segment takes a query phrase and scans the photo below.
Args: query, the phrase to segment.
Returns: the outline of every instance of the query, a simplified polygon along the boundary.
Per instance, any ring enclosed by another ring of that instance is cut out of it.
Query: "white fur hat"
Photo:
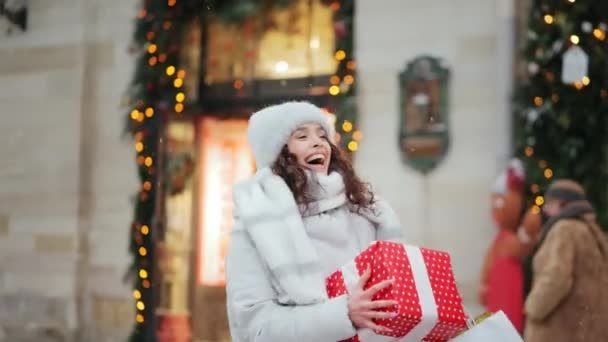
[[[248,140],[254,155],[258,169],[271,166],[277,159],[292,133],[301,125],[307,123],[318,123],[323,127],[333,142],[333,131],[328,118],[320,108],[308,102],[297,102],[293,101],[267,107],[253,114],[250,119],[248,130]]]

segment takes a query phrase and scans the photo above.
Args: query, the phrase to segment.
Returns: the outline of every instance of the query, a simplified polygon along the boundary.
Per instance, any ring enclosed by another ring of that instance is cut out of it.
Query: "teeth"
[[[322,154],[315,154],[307,158],[307,162],[310,162],[315,160],[320,159],[321,162],[323,162],[325,158],[324,157]]]

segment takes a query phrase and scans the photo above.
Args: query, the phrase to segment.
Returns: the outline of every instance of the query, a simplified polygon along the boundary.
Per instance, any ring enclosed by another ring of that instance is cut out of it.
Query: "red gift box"
[[[359,255],[350,263],[344,266],[326,279],[327,294],[331,298],[348,293],[348,289],[356,285],[360,276],[369,265],[372,271],[370,279],[364,287],[366,289],[384,280],[394,278],[394,284],[376,293],[373,300],[395,300],[399,304],[395,307],[382,309],[382,311],[397,312],[396,318],[374,320],[377,324],[391,328],[393,332],[383,332],[360,329],[357,335],[345,341],[354,342],[418,341],[437,342],[446,341],[466,327],[466,317],[453,274],[449,253],[384,241],[377,241]]]

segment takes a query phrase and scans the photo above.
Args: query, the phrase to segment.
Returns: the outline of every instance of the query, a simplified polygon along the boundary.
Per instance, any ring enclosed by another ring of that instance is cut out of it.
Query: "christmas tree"
[[[515,131],[516,153],[524,162],[529,182],[529,200],[539,207],[544,203],[543,193],[552,180],[559,178],[570,178],[580,182],[585,187],[589,199],[596,208],[603,227],[608,226],[608,122],[608,41],[605,36],[608,25],[608,0],[532,0],[528,20],[527,38],[522,53],[523,62],[527,69],[527,76],[518,86],[515,92]]]

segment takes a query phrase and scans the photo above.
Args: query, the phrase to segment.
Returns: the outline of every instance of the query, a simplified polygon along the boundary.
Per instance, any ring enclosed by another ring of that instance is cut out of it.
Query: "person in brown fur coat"
[[[608,341],[608,241],[596,223],[595,212],[590,203],[586,201],[583,189],[578,183],[568,180],[558,180],[551,185],[545,195],[545,204],[542,210],[550,217],[544,228],[533,261],[533,269],[534,275],[532,289],[525,303],[526,323],[525,342],[549,342]]]

